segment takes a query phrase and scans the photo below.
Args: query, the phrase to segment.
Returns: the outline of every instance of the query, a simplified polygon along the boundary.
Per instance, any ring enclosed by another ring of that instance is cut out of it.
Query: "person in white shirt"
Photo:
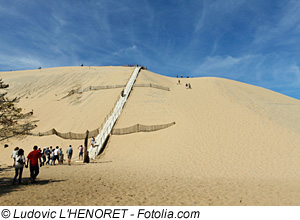
[[[53,162],[55,166],[54,155],[54,153],[55,149],[52,149],[50,154],[51,160],[50,166],[51,165],[53,165]]]
[[[17,155],[19,148],[20,147],[16,147],[12,153],[11,158],[13,158],[14,162],[13,163],[13,168],[15,165],[15,158]]]
[[[95,143],[95,138],[93,136],[91,139],[91,143],[92,147],[94,147],[96,142]]]
[[[26,159],[24,155],[24,151],[23,149],[19,149],[17,153],[14,158],[15,165],[14,163],[15,170],[15,175],[13,181],[12,185],[13,184],[14,185],[18,176],[19,176],[18,183],[21,184],[23,170],[24,164],[25,166]]]
[[[56,159],[59,163],[59,146],[56,146],[56,149],[54,151],[54,164],[52,165],[56,165],[55,164]]]

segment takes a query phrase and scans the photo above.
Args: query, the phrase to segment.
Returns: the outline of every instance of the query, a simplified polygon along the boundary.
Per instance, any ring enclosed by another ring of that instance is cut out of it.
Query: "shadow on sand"
[[[0,197],[5,194],[16,191],[19,191],[26,188],[23,187],[33,187],[41,185],[45,185],[51,183],[66,181],[67,180],[53,180],[51,179],[47,180],[41,179],[37,179],[37,182],[32,184],[29,177],[22,178],[22,184],[18,184],[18,182],[17,182],[13,185],[12,186],[13,176],[11,177],[0,177]],[[0,173],[8,171],[12,171],[13,169],[12,167],[8,167],[6,168],[0,168]]]

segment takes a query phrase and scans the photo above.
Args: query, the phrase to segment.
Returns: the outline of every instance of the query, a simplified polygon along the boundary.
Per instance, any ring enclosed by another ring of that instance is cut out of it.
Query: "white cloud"
[[[205,13],[206,13],[204,9],[202,9],[202,11],[200,13],[201,15],[197,22],[195,26],[194,32],[196,32],[200,31],[204,24],[205,17]]]
[[[59,26],[64,26],[69,22],[65,21],[67,20],[65,19],[56,12],[55,11],[52,15],[54,19]]]
[[[42,66],[42,61],[39,59],[41,58],[31,56],[27,54],[26,56],[26,54],[15,56],[17,55],[8,55],[0,54],[0,66],[4,67],[6,70],[10,70],[29,69],[34,69],[40,67],[38,66]]]
[[[199,16],[195,24],[194,33],[199,32],[206,25],[216,24],[217,19],[218,20],[223,21],[230,21],[230,18],[248,1],[244,0],[238,0],[240,1],[228,0],[225,1],[221,0],[214,1],[208,0],[204,0],[200,2],[202,3],[201,7],[201,11],[198,11]],[[204,32],[207,29],[203,29]]]
[[[300,2],[298,1],[289,1],[287,5],[286,4],[284,8],[282,8],[282,13],[278,15],[276,20],[272,22],[270,22],[266,24],[259,25],[256,31],[255,36],[254,43],[257,44],[261,44],[271,42],[275,42],[280,44],[283,40],[283,43],[285,43],[284,41],[291,40],[288,38],[292,38],[295,33],[299,33],[300,13]],[[297,40],[299,39],[298,35]],[[295,41],[290,41],[293,42]]]
[[[282,59],[281,55],[275,54],[269,54],[265,55],[259,54],[249,54],[241,57],[223,56],[214,56],[208,57],[199,65],[194,67],[192,76],[210,76],[226,78],[248,83],[281,92],[281,93],[288,94],[296,93],[300,85],[300,68],[294,61]]]
[[[135,45],[133,45],[133,46],[125,48],[123,48],[113,53],[113,55],[119,56],[124,55],[126,54],[137,50],[137,46]]]
[[[243,68],[243,66],[248,64],[250,62],[257,58],[257,55],[248,55],[243,57],[239,57],[225,56],[226,57],[218,56],[211,56],[206,58],[202,64],[198,65],[195,69],[194,74],[209,75],[225,75],[237,78],[241,74],[237,72],[234,70]]]

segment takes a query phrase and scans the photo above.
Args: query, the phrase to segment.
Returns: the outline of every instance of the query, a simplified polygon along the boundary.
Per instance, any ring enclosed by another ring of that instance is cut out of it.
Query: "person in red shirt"
[[[41,156],[42,158],[42,156],[37,146],[34,146],[33,149],[34,150],[30,152],[27,157],[28,161],[27,159],[26,169],[28,166],[28,162],[30,165],[30,178],[32,183],[33,183],[37,182],[35,180],[37,176],[39,173],[39,163],[37,162],[40,162],[40,166],[42,166]]]

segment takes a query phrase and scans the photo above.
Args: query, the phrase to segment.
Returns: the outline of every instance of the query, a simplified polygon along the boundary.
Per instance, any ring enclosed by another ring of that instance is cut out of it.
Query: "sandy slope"
[[[74,132],[83,133],[87,130],[93,130],[97,128],[102,124],[105,117],[114,105],[115,101],[119,98],[122,88],[86,92],[81,94],[75,94],[69,97],[62,99],[73,89],[82,89],[91,86],[100,86],[125,84],[130,76],[134,68],[128,67],[63,67],[61,68],[55,68],[38,70],[11,72],[1,73],[0,77],[3,78],[4,82],[10,84],[9,95],[13,97],[16,96],[22,97],[19,104],[23,108],[25,112],[33,110],[34,114],[31,120],[35,122],[37,126],[32,132],[44,132],[54,128],[61,132]],[[58,145],[66,149],[69,143],[73,143],[77,146],[83,141],[68,141],[52,136],[46,137],[30,137],[23,139],[9,139],[8,144],[14,146],[18,145],[24,148],[27,152],[32,149],[32,146],[36,144],[43,147],[52,145],[54,146]],[[6,163],[7,159],[7,154],[11,151],[11,147],[3,150],[5,153],[0,156],[0,160]]]
[[[177,79],[165,77],[143,70],[138,77],[137,83],[152,83],[169,87],[171,91],[160,90],[152,88],[134,88],[122,114],[116,125],[116,129],[126,127],[139,123],[149,125],[162,124],[176,121],[175,125],[166,129],[149,133],[141,133],[119,136],[112,136],[104,153],[99,159],[88,165],[74,162],[72,166],[43,167],[39,176],[40,183],[36,186],[30,185],[8,187],[13,173],[12,169],[1,170],[0,201],[5,204],[16,204],[13,198],[22,195],[19,204],[24,204],[27,197],[37,190],[41,192],[31,204],[38,205],[218,205],[300,205],[300,167],[299,163],[300,147],[300,101],[265,89],[229,80],[214,78],[181,79],[181,85],[177,85]],[[82,68],[66,67],[37,71],[25,71],[0,74],[4,81],[18,86],[11,86],[11,90],[14,94],[23,96],[20,105],[26,109],[34,109],[35,120],[39,120],[37,130],[43,131],[54,127],[64,131],[84,132],[88,128],[92,129],[98,127],[94,121],[101,122],[119,95],[121,89],[89,92],[57,101],[72,89],[92,85],[106,85],[126,83],[133,69],[122,67],[86,67]],[[52,136],[9,140],[10,148],[5,149],[1,148],[1,169],[6,168],[10,163],[9,156],[13,146],[21,144],[28,152],[34,142],[42,146],[55,145],[66,147],[70,142],[77,147],[82,141],[68,141]],[[59,195],[49,197],[50,191],[59,190]],[[190,82],[193,89],[184,89],[185,82]],[[24,175],[28,178],[28,169]]]

